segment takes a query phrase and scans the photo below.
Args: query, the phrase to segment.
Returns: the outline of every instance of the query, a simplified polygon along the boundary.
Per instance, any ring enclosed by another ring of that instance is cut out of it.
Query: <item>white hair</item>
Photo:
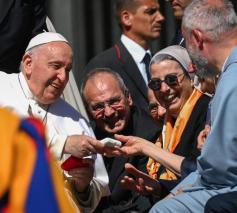
[[[184,12],[184,14],[182,22],[182,26],[187,33],[191,34],[193,29],[198,29],[206,33],[210,38],[214,40],[218,40],[223,34],[232,30],[237,26],[237,17],[232,4],[229,0],[219,0],[219,4],[214,5],[214,3],[210,3],[210,0],[193,0],[187,7]]]

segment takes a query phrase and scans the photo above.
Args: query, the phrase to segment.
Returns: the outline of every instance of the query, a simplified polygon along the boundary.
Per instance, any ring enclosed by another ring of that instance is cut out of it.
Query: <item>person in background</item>
[[[160,104],[157,100],[154,94],[153,89],[152,91],[149,87],[148,89],[148,94],[149,106],[149,110],[151,115],[153,119],[156,123],[158,127],[162,127],[164,119],[165,113],[166,113],[166,109],[160,105]]]
[[[151,51],[150,49],[151,41],[160,37],[161,28],[164,18],[160,12],[160,6],[157,0],[115,0],[115,10],[117,18],[122,34],[120,39],[114,46],[94,57],[87,65],[84,70],[84,75],[94,68],[102,67],[106,67],[110,68],[116,72],[121,76],[129,90],[134,103],[148,112],[147,84],[150,79],[149,69],[148,68],[151,56]]]
[[[10,0],[6,1],[4,0],[0,0],[0,42],[1,46],[0,53],[0,70],[9,73],[15,73],[19,72],[19,67],[22,56],[31,38],[40,33],[47,30],[46,21],[46,15],[45,0],[36,0],[32,1],[24,0]]]
[[[152,118],[145,113],[145,111],[137,107],[133,102],[130,93],[121,77],[115,72],[108,68],[96,68],[88,73],[85,78],[82,85],[81,93],[87,107],[89,116],[96,123],[94,132],[98,140],[108,137],[114,138],[114,134],[135,135],[146,139],[150,141],[154,142],[160,134],[161,128],[157,127]],[[143,171],[146,171],[146,167],[147,157],[143,156],[125,157],[122,156],[113,158],[104,156],[105,163],[109,177],[109,186],[111,191],[111,195],[103,198],[96,211],[97,212],[111,212],[115,213],[122,212],[146,212],[152,207],[149,199],[138,194],[133,191],[127,190],[120,185],[120,181],[124,175],[128,175],[124,169],[124,165],[128,162],[132,164]]]
[[[109,194],[108,183],[108,177],[102,157],[96,152],[103,152],[103,145],[94,138],[94,134],[87,122],[77,111],[63,100],[60,97],[68,81],[70,71],[72,67],[73,54],[70,46],[68,42],[61,34],[49,32],[44,32],[32,38],[27,47],[20,66],[21,73],[9,74],[0,71],[0,87],[1,91],[5,91],[0,94],[0,106],[9,108],[24,117],[33,116],[42,120],[46,127],[47,135],[47,142],[50,149],[57,159],[63,161],[71,155],[78,158],[82,158],[86,157],[85,161],[93,163],[88,163],[88,167],[79,168],[69,171],[69,174],[76,178],[70,178],[70,183],[73,187],[75,196],[86,212],[92,212],[99,202],[100,198]]]
[[[192,0],[167,0],[165,1],[169,2],[172,8],[174,17],[176,22],[176,28],[175,35],[171,43],[174,45],[180,45],[184,47],[185,47],[185,43],[184,38],[181,31],[181,27],[182,19],[184,12],[185,9]]]
[[[222,203],[221,194],[228,193],[235,195],[237,190],[237,165],[236,156],[237,152],[236,145],[236,127],[237,111],[234,106],[236,102],[237,93],[236,76],[236,69],[237,53],[236,49],[237,41],[236,35],[237,31],[237,17],[232,4],[227,0],[218,0],[214,1],[208,0],[192,1],[185,10],[182,25],[183,34],[185,38],[187,48],[193,61],[197,68],[197,75],[199,71],[208,72],[215,70],[219,75],[215,93],[212,99],[211,108],[211,129],[206,139],[200,156],[197,161],[197,170],[192,173],[177,186],[172,192],[173,196],[168,199],[160,201],[152,208],[150,212],[194,212],[204,212],[204,208],[208,200],[214,196],[219,195],[216,201],[220,199],[218,207],[227,203]],[[176,188],[182,188],[182,194],[176,194]],[[224,200],[227,197],[223,196]]]

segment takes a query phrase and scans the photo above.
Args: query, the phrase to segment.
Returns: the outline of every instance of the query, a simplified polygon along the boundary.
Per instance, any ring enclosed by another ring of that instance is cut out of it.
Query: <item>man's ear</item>
[[[125,95],[128,101],[129,106],[132,106],[133,102],[131,95],[129,91],[125,91]]]
[[[194,42],[200,50],[202,50],[204,45],[204,42],[208,40],[208,39],[201,30],[197,29],[193,29],[192,31],[193,39],[194,37]]]
[[[195,73],[197,70],[196,65],[191,62],[190,63],[188,66],[188,72],[191,73]]]
[[[131,27],[132,21],[132,14],[128,11],[125,10],[121,12],[121,18],[122,26],[123,24],[126,28]]]
[[[27,53],[23,56],[22,60],[23,64],[22,62],[24,72],[27,78],[28,77],[31,75],[32,69],[32,57],[28,54]]]

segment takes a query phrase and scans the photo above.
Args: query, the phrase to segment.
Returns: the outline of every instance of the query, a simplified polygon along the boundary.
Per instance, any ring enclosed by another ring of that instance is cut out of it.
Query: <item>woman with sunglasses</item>
[[[150,63],[151,79],[148,85],[153,92],[159,103],[167,110],[164,119],[163,130],[155,145],[143,139],[131,136],[124,136],[116,135],[117,139],[125,142],[124,146],[120,148],[120,152],[126,155],[132,155],[143,154],[150,157],[147,166],[148,173],[153,180],[159,180],[170,185],[169,189],[179,182],[181,176],[182,170],[192,169],[196,158],[200,153],[197,147],[197,138],[200,131],[204,129],[207,109],[210,98],[202,93],[198,89],[194,88],[191,80],[193,76],[189,75],[188,71],[191,61],[186,49],[179,46],[175,45],[166,48],[160,51],[152,58]],[[137,182],[137,179],[126,177],[122,181],[125,186],[143,193],[153,191],[154,182],[144,174],[137,172],[132,175],[141,177],[146,181],[141,184]],[[130,165],[126,165],[128,171],[132,172],[136,170]]]

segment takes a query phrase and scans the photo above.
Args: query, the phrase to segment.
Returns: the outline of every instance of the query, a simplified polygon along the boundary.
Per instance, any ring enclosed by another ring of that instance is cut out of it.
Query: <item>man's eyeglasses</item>
[[[161,89],[161,85],[163,81],[164,82],[169,86],[175,86],[179,84],[179,82],[178,77],[182,75],[184,75],[184,73],[181,73],[177,75],[173,74],[169,74],[165,76],[164,80],[162,80],[159,78],[153,78],[149,81],[148,85],[150,89],[154,90],[152,91],[157,91]]]
[[[117,105],[119,105],[122,99],[122,97],[120,96],[115,96],[117,97],[113,97],[107,100],[108,101],[100,102],[96,103],[90,106],[91,110],[97,113],[99,113],[103,111],[105,109],[106,105],[113,108],[117,107]]]

